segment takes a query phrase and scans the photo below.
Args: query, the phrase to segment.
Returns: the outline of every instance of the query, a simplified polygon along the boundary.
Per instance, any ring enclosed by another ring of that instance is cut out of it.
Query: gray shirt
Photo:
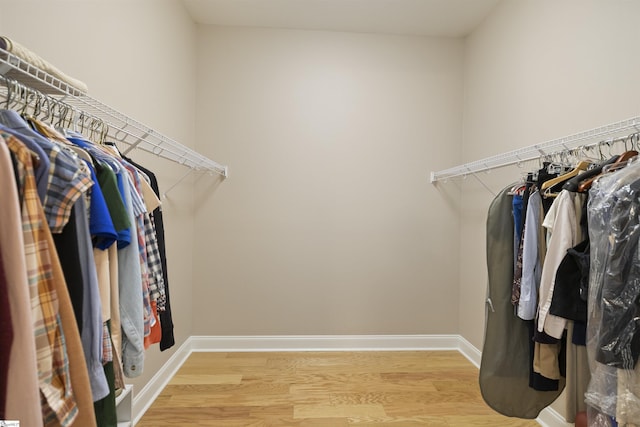
[[[83,347],[94,401],[98,401],[109,395],[110,392],[104,371],[102,362],[103,330],[101,304],[97,274],[93,254],[93,249],[89,229],[89,223],[86,214],[86,203],[84,197],[80,197],[75,204],[74,214],[76,222],[80,262],[83,279],[83,307],[82,311],[83,325],[81,333],[81,339]]]

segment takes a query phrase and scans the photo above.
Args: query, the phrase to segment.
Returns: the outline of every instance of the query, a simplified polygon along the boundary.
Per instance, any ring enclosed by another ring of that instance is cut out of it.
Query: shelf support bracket
[[[177,186],[189,176],[192,172],[196,170],[195,168],[190,168],[181,178],[166,190],[165,190],[163,194],[163,198],[167,199],[167,194],[173,189]]]
[[[131,144],[124,150],[123,155],[126,155],[133,150],[148,137],[151,133],[152,132],[148,131],[146,133],[139,137],[138,136],[138,140]]]

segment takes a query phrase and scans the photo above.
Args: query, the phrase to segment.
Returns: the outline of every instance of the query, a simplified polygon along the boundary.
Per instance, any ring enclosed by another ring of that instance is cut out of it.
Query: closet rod
[[[611,136],[620,136],[621,132],[632,130],[640,131],[640,116],[635,117],[574,134],[564,137],[548,141],[490,157],[436,172],[431,172],[430,180],[432,184],[452,178],[471,175],[481,172],[516,164],[527,161],[536,159],[555,152],[579,148],[584,141]]]
[[[0,74],[8,78],[13,79],[42,93],[54,96],[58,99],[76,108],[80,111],[99,118],[109,125],[108,136],[117,142],[125,144],[129,147],[122,151],[127,152],[135,148],[143,150],[198,171],[217,173],[226,178],[228,174],[228,167],[212,160],[129,117],[109,106],[81,92],[77,89],[58,79],[5,50],[0,49]]]

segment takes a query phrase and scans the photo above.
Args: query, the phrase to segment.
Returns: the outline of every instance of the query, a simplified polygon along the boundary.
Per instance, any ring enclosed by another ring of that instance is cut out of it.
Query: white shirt
[[[545,217],[543,224],[547,231],[549,237],[547,251],[543,266],[540,287],[540,298],[537,327],[540,332],[545,331],[550,337],[560,338],[565,328],[567,320],[563,318],[549,314],[554,289],[557,270],[568,250],[583,240],[583,234],[580,225],[580,220],[582,213],[582,205],[586,196],[580,193],[574,193],[563,189],[554,202],[550,210]]]

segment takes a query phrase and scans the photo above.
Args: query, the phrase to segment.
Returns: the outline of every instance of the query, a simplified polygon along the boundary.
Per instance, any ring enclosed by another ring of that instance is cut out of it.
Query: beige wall
[[[636,19],[640,14],[640,2],[634,1],[562,0],[510,0],[501,2],[487,20],[465,41],[465,89],[462,161],[470,161],[574,133],[635,116],[640,113],[640,80],[638,73],[640,58],[636,55],[638,36]],[[486,286],[485,233],[486,212],[493,196],[472,178],[462,181],[464,208],[461,212],[460,293],[460,333],[478,348],[482,346],[485,290]],[[484,181],[496,192],[521,176],[522,170],[516,166],[482,175]]]
[[[8,36],[27,46],[69,74],[87,82],[91,95],[175,139],[186,145],[194,145],[195,65],[195,27],[180,3],[168,0],[114,1],[76,1],[62,0],[54,2],[0,0],[0,34]],[[163,207],[167,237],[172,304],[178,347],[191,333],[193,228],[192,203],[193,193],[188,182],[176,187]],[[166,188],[176,182],[186,170],[181,166],[142,152],[133,152],[132,157],[156,171],[161,187]],[[138,392],[171,355],[173,351],[160,352],[155,346],[147,352],[144,374],[133,382]]]
[[[462,96],[462,44],[459,40],[308,31],[198,27],[197,148],[206,155],[216,155],[231,166],[230,178],[212,194],[214,185],[202,184],[197,190],[194,304],[194,333],[203,335],[382,334],[445,334],[458,332],[458,246],[457,189],[448,187],[440,193],[428,183],[429,170],[459,161]]]

